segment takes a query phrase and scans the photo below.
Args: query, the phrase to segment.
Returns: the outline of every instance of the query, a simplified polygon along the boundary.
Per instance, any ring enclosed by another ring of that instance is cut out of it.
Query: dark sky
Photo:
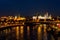
[[[60,0],[0,0],[0,16],[7,15],[15,15],[19,14],[22,15],[29,15],[29,16],[33,15],[38,12],[38,13],[43,14],[46,12],[50,12],[48,13],[56,16],[60,16]]]

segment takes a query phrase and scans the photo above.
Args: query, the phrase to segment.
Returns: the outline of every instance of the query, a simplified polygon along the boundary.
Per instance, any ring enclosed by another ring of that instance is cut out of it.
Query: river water
[[[47,36],[46,27],[48,25],[44,24],[39,24],[41,25],[29,26],[18,26],[7,29],[0,32],[0,40],[47,40]],[[43,26],[44,29],[42,29]]]

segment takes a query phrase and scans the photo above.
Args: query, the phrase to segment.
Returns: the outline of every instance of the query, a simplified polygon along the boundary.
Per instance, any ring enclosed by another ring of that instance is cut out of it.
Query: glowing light
[[[0,17],[3,18],[8,18],[6,16],[2,16],[4,17]]]
[[[38,16],[38,19],[51,19],[52,18],[50,14],[48,17],[48,13],[43,16],[39,15],[41,16]]]
[[[17,25],[16,30],[16,36],[18,40],[19,37],[19,27]]]
[[[27,26],[27,34],[29,37],[30,33],[30,28],[31,27]]]
[[[33,19],[37,19],[37,16],[33,16]]]
[[[41,16],[38,16],[38,19],[41,19]]]
[[[15,19],[17,19],[17,16],[15,16]]]
[[[29,26],[27,26],[27,30],[29,30]]]
[[[60,29],[60,24],[58,24],[57,25]]]
[[[57,26],[59,25],[58,23]]]
[[[38,29],[38,33],[42,32],[41,31],[41,27],[39,25]]]
[[[20,27],[21,31],[21,34],[23,34],[23,26]]]
[[[38,16],[38,19],[46,19],[46,17]]]
[[[20,20],[25,20],[25,18],[20,18]]]

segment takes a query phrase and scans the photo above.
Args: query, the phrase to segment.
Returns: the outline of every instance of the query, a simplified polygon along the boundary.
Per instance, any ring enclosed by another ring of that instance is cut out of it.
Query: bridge
[[[23,24],[5,24],[5,25],[0,25],[0,40],[3,40],[6,39],[6,40],[16,40],[17,39],[17,40],[23,39],[21,38],[19,39],[19,38],[13,37],[16,36],[15,32],[16,33],[16,30],[19,30],[17,33],[19,33],[20,36],[17,36],[20,37],[21,35],[20,35],[20,26],[22,29],[23,27],[21,27],[21,26],[24,26],[24,29],[23,29],[25,33],[23,34],[25,37],[27,34],[26,34],[27,28],[28,26],[30,26],[30,29],[32,31],[33,30],[33,26],[40,25],[40,24],[47,24],[48,25],[48,24],[54,24],[54,25],[58,23],[60,23],[60,21],[58,22],[58,21],[40,21],[40,22],[28,22],[28,21]],[[8,37],[11,37],[11,38],[8,38]],[[17,27],[19,28],[17,29]],[[37,28],[35,30],[37,30]],[[32,34],[32,33],[29,33]],[[21,31],[22,32],[22,31]],[[11,35],[10,34],[11,34]],[[8,35],[8,36],[7,35]],[[9,36],[10,35],[10,36]],[[7,36],[7,37],[6,36]],[[36,36],[35,36],[36,37]],[[6,37],[6,38],[5,38]],[[25,38],[26,38],[26,37]]]
[[[0,29],[5,29],[6,28],[19,26],[23,26],[27,24],[28,25],[32,23],[34,25],[44,24],[48,24],[46,25],[51,24],[57,25],[55,24],[60,23],[60,21],[46,21],[34,22],[28,21],[23,23],[18,23],[10,24],[12,23],[8,24],[4,23],[4,25],[0,25]]]

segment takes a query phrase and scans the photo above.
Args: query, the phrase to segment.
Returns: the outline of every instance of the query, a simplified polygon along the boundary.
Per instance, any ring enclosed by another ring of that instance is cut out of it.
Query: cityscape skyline
[[[0,0],[0,40],[60,40],[60,0]]]
[[[35,12],[37,13],[35,13],[32,15],[23,15],[19,13],[11,15],[7,14],[9,15],[0,15],[0,17],[4,17],[7,16],[5,17],[10,16],[18,16],[27,17],[38,16],[46,16],[44,15],[48,16],[46,15],[54,17],[60,17],[60,15],[54,15],[53,13],[53,15],[47,12],[45,13]]]

